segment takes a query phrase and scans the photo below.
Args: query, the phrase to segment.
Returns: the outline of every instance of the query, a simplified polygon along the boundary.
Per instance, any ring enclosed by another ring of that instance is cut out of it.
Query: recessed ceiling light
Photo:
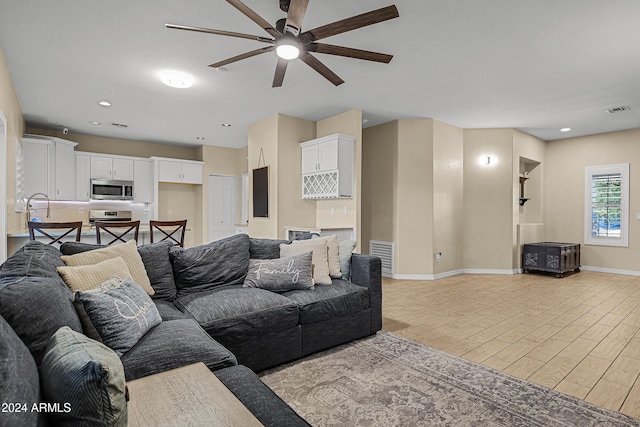
[[[222,123],[221,126],[226,127],[231,127],[231,124],[227,123]]]
[[[105,107],[109,107],[113,104],[111,102],[104,100],[102,100],[97,103],[100,105]]]
[[[561,132],[567,132],[571,131],[571,128],[567,127],[560,129]]]
[[[95,121],[90,121],[89,123],[93,125],[101,125],[101,122]]]
[[[163,83],[168,86],[176,88],[188,88],[192,86],[193,82],[193,78],[188,74],[176,71],[167,71],[160,73],[160,78]]]

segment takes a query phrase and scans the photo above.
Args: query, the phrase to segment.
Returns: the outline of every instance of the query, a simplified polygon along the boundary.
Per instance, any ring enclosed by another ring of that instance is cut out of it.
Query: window
[[[628,246],[628,228],[629,220],[628,216],[629,186],[629,164],[619,164],[615,165],[595,166],[586,167],[585,182],[585,243],[595,245]]]

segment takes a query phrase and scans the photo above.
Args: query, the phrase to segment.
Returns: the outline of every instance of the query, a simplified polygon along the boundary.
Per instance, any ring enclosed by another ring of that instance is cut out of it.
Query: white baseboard
[[[462,269],[442,273],[427,275],[429,274],[393,274],[383,273],[384,277],[400,280],[427,280],[431,281],[463,274],[496,275],[513,275],[522,273],[522,269],[515,269],[511,270],[503,269]],[[589,271],[632,276],[640,276],[640,271],[615,269],[589,266],[581,266],[581,270]]]
[[[399,280],[436,280],[463,274],[484,274],[507,275],[517,274],[521,272],[519,269],[513,270],[485,269],[462,269],[436,274],[393,274],[383,273],[382,276]]]
[[[586,271],[600,272],[605,273],[624,275],[636,276],[640,276],[640,271],[628,270],[615,269],[599,267],[587,266],[581,266],[580,268]]]

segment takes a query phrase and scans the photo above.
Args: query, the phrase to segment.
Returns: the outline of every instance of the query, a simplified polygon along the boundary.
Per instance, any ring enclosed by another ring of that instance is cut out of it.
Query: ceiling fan
[[[287,13],[287,17],[279,20],[274,27],[239,0],[225,0],[266,31],[272,38],[227,31],[173,24],[164,24],[170,28],[255,40],[270,45],[208,65],[217,68],[237,61],[275,50],[278,57],[272,87],[281,87],[289,60],[298,58],[332,83],[337,86],[345,82],[311,53],[321,53],[384,63],[389,63],[393,57],[392,55],[316,42],[328,37],[399,17],[398,11],[395,5],[385,7],[328,24],[301,33],[302,22],[305,15],[309,0],[279,0],[280,8]]]

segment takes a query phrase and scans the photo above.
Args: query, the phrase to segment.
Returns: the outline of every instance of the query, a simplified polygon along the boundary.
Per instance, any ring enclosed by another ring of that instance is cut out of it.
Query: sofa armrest
[[[370,311],[371,315],[370,326],[372,334],[382,328],[382,285],[381,262],[379,257],[354,253],[351,258],[351,281],[355,284],[368,288],[370,297]]]

